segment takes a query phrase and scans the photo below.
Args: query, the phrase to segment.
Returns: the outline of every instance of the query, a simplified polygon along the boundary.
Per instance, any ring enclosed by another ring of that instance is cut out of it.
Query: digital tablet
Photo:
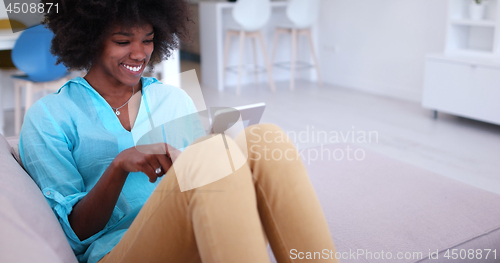
[[[232,137],[234,137],[241,131],[245,128],[252,125],[259,123],[265,109],[266,105],[265,103],[258,103],[249,105],[234,107],[220,107],[210,108],[211,122],[211,131],[216,134],[223,133]]]

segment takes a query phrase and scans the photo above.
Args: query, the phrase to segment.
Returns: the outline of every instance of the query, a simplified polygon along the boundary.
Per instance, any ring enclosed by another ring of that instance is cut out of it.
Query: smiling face
[[[98,82],[104,85],[113,85],[114,87],[127,86],[133,86],[139,83],[142,74],[151,57],[154,47],[153,40],[154,36],[153,27],[149,24],[131,28],[123,28],[118,26],[114,26],[104,41],[100,55],[89,71],[89,75],[97,77],[94,82]]]

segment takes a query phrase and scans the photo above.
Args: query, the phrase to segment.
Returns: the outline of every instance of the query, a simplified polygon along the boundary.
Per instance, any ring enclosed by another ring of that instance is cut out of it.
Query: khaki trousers
[[[270,262],[266,248],[268,240],[278,262],[337,262],[334,258],[325,259],[325,254],[318,255],[326,250],[329,255],[335,255],[335,248],[324,215],[305,168],[293,144],[279,127],[271,124],[262,124],[249,127],[234,140],[228,138],[227,143],[234,157],[235,148],[239,151],[237,158],[245,158],[240,149],[247,141],[248,159],[244,165],[228,176],[204,186],[187,191],[180,191],[175,172],[183,168],[185,172],[201,176],[207,171],[216,171],[221,164],[217,160],[228,159],[226,152],[215,152],[209,142],[200,149],[192,150],[188,147],[177,159],[175,169],[170,169],[145,204],[136,218],[119,243],[98,263],[133,262],[170,262],[174,263],[195,262],[213,263],[238,262],[259,263]],[[279,155],[276,151],[287,154],[287,158],[271,158],[271,153],[275,150],[274,157]],[[317,259],[305,259],[309,251]]]

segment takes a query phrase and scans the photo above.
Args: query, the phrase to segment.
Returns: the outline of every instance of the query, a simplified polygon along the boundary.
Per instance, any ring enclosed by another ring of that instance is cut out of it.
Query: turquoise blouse
[[[69,224],[68,217],[74,205],[89,192],[118,153],[136,145],[138,141],[144,142],[145,135],[155,127],[160,127],[162,140],[181,150],[199,137],[206,134],[200,122],[190,118],[181,118],[189,115],[195,117],[196,109],[190,97],[181,89],[165,85],[153,78],[141,78],[143,87],[140,107],[136,121],[130,132],[124,129],[111,107],[102,96],[91,87],[84,78],[78,77],[69,81],[55,93],[38,100],[26,113],[20,137],[20,156],[27,171],[37,184],[56,215],[79,262],[96,263],[117,244],[159,182],[151,183],[143,172],[130,173],[109,221],[104,229],[85,240],[79,240]],[[174,121],[177,127],[183,126],[176,129],[171,125],[160,125]]]

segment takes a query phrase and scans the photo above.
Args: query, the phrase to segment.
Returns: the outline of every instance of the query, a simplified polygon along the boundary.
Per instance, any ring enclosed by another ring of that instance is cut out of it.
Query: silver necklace
[[[112,107],[112,108],[117,116],[119,116],[121,114],[119,110],[120,109],[125,106],[125,105],[129,103],[129,102],[132,98],[134,94],[134,86],[132,86],[132,94],[130,98],[121,106],[117,108]]]

